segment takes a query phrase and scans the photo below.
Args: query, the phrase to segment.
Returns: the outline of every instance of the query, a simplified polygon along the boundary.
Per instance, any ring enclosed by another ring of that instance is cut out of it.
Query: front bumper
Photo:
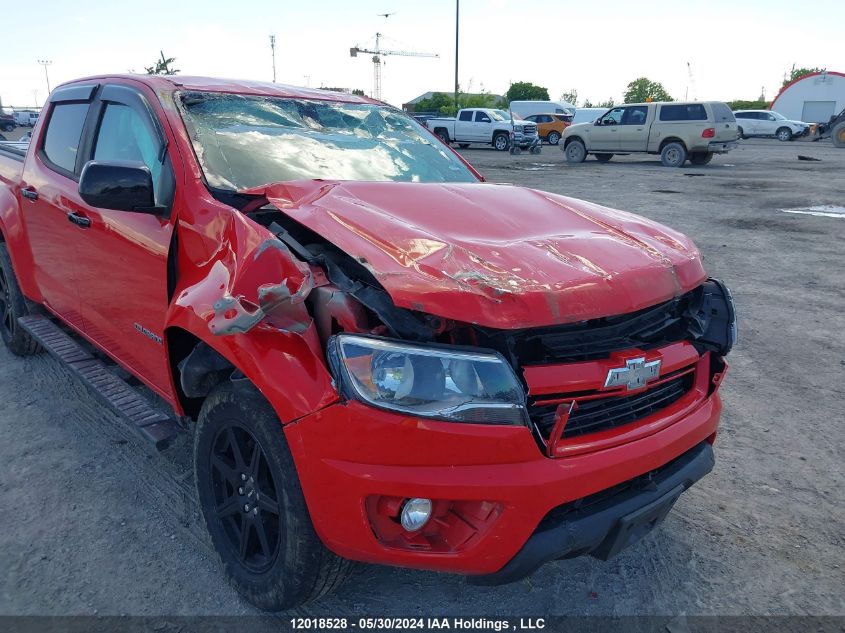
[[[623,492],[589,506],[585,511],[572,511],[571,515],[554,521],[554,525],[543,525],[501,570],[493,574],[470,577],[470,583],[480,585],[499,585],[516,581],[529,575],[546,562],[588,553],[605,560],[637,541],[659,524],[667,515],[681,494],[688,488],[711,471],[714,465],[714,454],[710,443],[703,442],[667,465],[645,480],[635,482]]]
[[[370,408],[353,401],[333,405],[284,427],[315,530],[328,548],[344,558],[367,562],[483,576],[500,572],[521,551],[548,513],[558,506],[603,491],[667,464],[703,442],[715,439],[721,407],[718,391],[706,397],[692,402],[682,401],[641,422],[637,438],[623,443],[602,443],[593,449],[583,445],[577,453],[554,459],[543,456],[527,427],[460,424],[421,419]],[[468,502],[487,502],[498,509],[494,521],[449,551],[396,546],[377,537],[367,501],[377,496],[412,497]]]

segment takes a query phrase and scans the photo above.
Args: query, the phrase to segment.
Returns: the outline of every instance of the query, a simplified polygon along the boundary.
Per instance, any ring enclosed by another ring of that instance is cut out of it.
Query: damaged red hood
[[[514,329],[566,323],[631,312],[669,299],[692,289],[706,278],[697,248],[687,237],[646,219],[579,200],[530,189],[492,184],[429,184],[386,182],[308,182],[267,185],[250,193],[261,193],[283,212],[330,241],[369,269],[398,306],[488,327]]]

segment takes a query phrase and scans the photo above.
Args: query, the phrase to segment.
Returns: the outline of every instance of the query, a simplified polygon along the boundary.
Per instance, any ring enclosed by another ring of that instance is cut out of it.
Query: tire
[[[0,243],[0,320],[0,335],[7,348],[16,355],[21,356],[33,355],[41,351],[40,345],[24,330],[17,323],[17,319],[29,314],[25,298],[20,290],[5,243]]]
[[[597,160],[602,163],[606,163],[610,161],[614,154],[610,153],[596,153],[594,155]]]
[[[557,131],[553,131],[548,134],[547,141],[550,145],[558,145],[561,137],[560,133],[556,132]]]
[[[470,144],[468,143],[459,143],[458,146],[460,149],[464,149],[468,148]]]
[[[838,148],[845,148],[845,122],[841,122],[834,127],[831,131],[831,141],[834,146]]]
[[[203,403],[195,431],[194,452],[195,479],[200,506],[213,544],[230,583],[247,600],[261,609],[274,611],[289,609],[316,599],[334,590],[348,574],[351,563],[334,555],[320,541],[312,525],[293,460],[279,420],[270,405],[252,385],[244,380],[225,382],[214,389]]]
[[[449,145],[450,143],[448,132],[444,128],[440,128],[435,131],[435,135],[439,137],[445,144]]]
[[[586,159],[587,153],[584,143],[578,139],[573,139],[565,146],[564,151],[567,162],[574,163],[582,163]]]
[[[779,141],[783,142],[792,141],[793,137],[792,131],[786,127],[780,127],[776,132],[775,136]]]
[[[661,161],[664,166],[678,168],[683,166],[687,158],[687,151],[683,144],[679,142],[668,142],[661,150]]]
[[[737,138],[743,140],[747,138],[744,134],[742,127],[738,127],[737,130]]]
[[[507,133],[501,133],[501,132],[494,135],[492,144],[494,148],[498,151],[505,151],[509,149],[510,143]]]
[[[10,132],[14,131],[15,127],[16,126],[8,124],[3,126],[3,131]]]
[[[711,152],[698,152],[690,154],[689,159],[691,164],[696,165],[705,165],[711,162],[714,154]]]

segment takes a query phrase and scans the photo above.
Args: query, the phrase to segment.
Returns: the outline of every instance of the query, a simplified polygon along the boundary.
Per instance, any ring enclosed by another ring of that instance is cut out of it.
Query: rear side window
[[[665,105],[661,106],[659,121],[697,121],[701,120],[706,121],[708,117],[705,109],[702,104],[682,104],[678,105]]]
[[[459,116],[459,120],[464,121],[471,121],[473,112],[471,111],[462,111]]]
[[[77,153],[83,127],[89,105],[88,103],[57,103],[53,108],[46,132],[43,150],[45,156],[52,164],[68,172],[73,172],[75,167]]]
[[[724,103],[717,102],[711,104],[714,116],[716,122],[735,122],[735,118],[729,107]]]

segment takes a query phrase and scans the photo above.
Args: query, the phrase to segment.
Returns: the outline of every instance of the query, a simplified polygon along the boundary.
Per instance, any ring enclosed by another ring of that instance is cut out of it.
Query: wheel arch
[[[684,141],[678,137],[667,137],[660,143],[658,152],[662,152],[666,145],[673,142],[676,142],[682,145],[686,151],[690,151]]]
[[[582,137],[574,135],[561,139],[564,141],[564,149],[572,142],[577,140],[581,142],[586,147],[586,143]]]

